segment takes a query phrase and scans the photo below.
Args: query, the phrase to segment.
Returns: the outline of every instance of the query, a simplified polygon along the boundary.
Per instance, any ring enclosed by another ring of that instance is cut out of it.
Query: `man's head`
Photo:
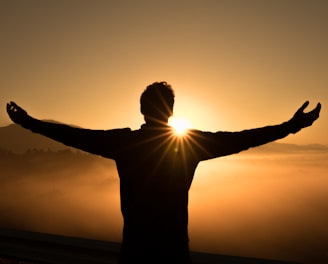
[[[170,85],[165,82],[156,82],[146,87],[146,88],[142,94],[140,100],[141,112],[145,117],[146,122],[149,121],[161,123],[163,122],[167,123],[168,119],[173,113],[174,97],[174,93]]]

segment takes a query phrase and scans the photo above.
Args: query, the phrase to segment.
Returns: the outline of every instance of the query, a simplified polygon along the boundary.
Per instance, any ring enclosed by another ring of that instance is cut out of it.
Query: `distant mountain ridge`
[[[55,141],[36,133],[34,133],[19,126],[15,124],[11,124],[4,127],[0,127],[0,149],[10,150],[16,153],[23,153],[29,149],[41,149],[46,150],[50,149],[54,151],[70,148],[61,143]]]
[[[0,127],[0,149],[8,150],[17,153],[23,153],[30,149],[50,150],[55,151],[66,149],[75,149],[38,134],[25,129],[16,124],[11,124],[4,127]],[[273,142],[250,150],[248,150],[252,152],[271,153],[287,153],[296,152],[311,151],[328,152],[328,146],[320,144],[301,145]]]

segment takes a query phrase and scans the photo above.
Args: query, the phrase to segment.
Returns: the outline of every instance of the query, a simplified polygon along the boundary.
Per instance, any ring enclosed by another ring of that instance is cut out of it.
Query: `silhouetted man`
[[[289,121],[277,125],[235,132],[205,132],[191,129],[185,137],[178,137],[168,125],[168,119],[173,114],[174,94],[170,86],[165,82],[156,82],[147,87],[140,98],[141,112],[144,116],[145,122],[140,129],[133,131],[129,128],[109,130],[92,130],[73,127],[67,125],[50,123],[33,118],[13,102],[7,104],[7,111],[12,120],[23,127],[73,147],[108,158],[115,159],[120,179],[121,209],[124,221],[123,238],[119,263],[170,263],[181,264],[190,263],[189,257],[188,220],[188,194],[197,165],[201,161],[232,154],[279,139],[286,137],[289,133],[295,133],[303,128],[311,125],[318,118],[321,106],[320,102],[312,112],[303,113],[309,102],[304,103]]]

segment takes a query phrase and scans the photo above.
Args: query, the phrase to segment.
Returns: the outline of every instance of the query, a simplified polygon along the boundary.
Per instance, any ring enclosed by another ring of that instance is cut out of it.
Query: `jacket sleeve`
[[[62,143],[68,146],[76,148],[90,153],[95,154],[114,159],[117,151],[120,146],[121,142],[124,141],[124,135],[131,130],[128,128],[123,129],[103,130],[97,130],[85,129],[67,125],[63,124],[43,121],[37,119],[31,118],[28,122],[23,125],[23,127],[30,130],[35,133],[38,133],[54,140]]]
[[[194,153],[200,161],[241,152],[250,148],[262,145],[285,137],[292,132],[292,126],[289,122],[285,122],[279,125],[269,126],[235,132],[227,132],[219,131],[214,133],[212,132],[205,132],[194,130],[190,132],[190,140]]]

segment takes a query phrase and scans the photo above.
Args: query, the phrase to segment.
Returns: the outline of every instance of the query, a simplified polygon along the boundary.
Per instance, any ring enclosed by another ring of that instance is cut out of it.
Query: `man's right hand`
[[[24,109],[23,109],[14,102],[9,102],[11,103],[7,103],[7,112],[9,116],[13,122],[23,126],[28,122],[31,118]]]

